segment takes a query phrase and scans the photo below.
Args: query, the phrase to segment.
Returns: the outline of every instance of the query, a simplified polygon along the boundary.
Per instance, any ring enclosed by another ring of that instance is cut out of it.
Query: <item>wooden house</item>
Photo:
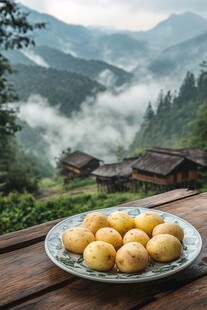
[[[79,176],[86,177],[90,175],[91,175],[92,171],[93,171],[98,168],[100,164],[100,160],[90,155],[83,152],[77,150],[77,151],[67,154],[66,154],[62,160],[62,175],[64,175],[65,180],[73,179],[75,176]]]
[[[196,184],[197,179],[198,175],[198,163],[185,156],[183,153],[172,150],[166,149],[162,149],[154,148],[156,149],[149,150],[133,164],[133,170],[132,175],[133,183],[135,187],[144,185],[147,188],[155,188],[170,189],[183,186],[188,187]]]
[[[98,186],[98,190],[105,190],[109,192],[124,191],[130,190],[131,186],[132,168],[132,164],[138,159],[136,158],[131,158],[129,159],[125,159],[121,162],[108,164],[101,166],[94,171],[93,171],[92,175],[96,177],[96,179]]]
[[[198,164],[198,169],[202,171],[207,171],[207,152],[202,150],[198,148],[181,148],[177,149],[163,148],[155,147],[157,148],[153,148],[153,150],[156,150],[160,152],[167,152],[173,154],[178,154],[183,155],[187,158],[193,161]]]

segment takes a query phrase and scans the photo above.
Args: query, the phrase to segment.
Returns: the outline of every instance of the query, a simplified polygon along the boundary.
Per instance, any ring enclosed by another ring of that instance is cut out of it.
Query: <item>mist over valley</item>
[[[116,161],[116,150],[118,146],[123,145],[127,151],[132,144],[141,125],[149,102],[153,103],[152,107],[156,110],[157,99],[161,90],[165,93],[170,90],[172,94],[178,90],[188,71],[193,72],[197,78],[201,70],[200,63],[206,58],[207,42],[207,20],[199,15],[189,12],[178,15],[174,14],[150,30],[146,31],[109,31],[99,27],[95,28],[67,24],[49,15],[39,13],[23,6],[23,10],[30,11],[29,19],[33,22],[42,21],[47,22],[46,28],[36,33],[36,46],[20,51],[10,51],[5,53],[17,72],[11,78],[19,96],[19,108],[18,117],[30,126],[30,137],[26,137],[23,130],[29,130],[25,126],[18,135],[18,139],[27,149],[31,149],[38,154],[40,148],[31,147],[27,140],[31,138],[33,130],[34,135],[39,135],[39,139],[45,147],[43,151],[53,165],[62,151],[69,147],[73,150],[79,149],[95,156],[107,162]]]

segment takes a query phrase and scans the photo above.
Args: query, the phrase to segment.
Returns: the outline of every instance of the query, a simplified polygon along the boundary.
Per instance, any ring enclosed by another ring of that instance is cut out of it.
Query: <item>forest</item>
[[[136,153],[136,148],[138,152],[142,149],[150,148],[154,146],[171,147],[198,147],[204,150],[207,150],[207,128],[206,124],[207,110],[207,66],[205,60],[201,62],[201,72],[197,80],[195,78],[193,73],[188,72],[177,93],[172,94],[170,91],[165,92],[161,90],[159,95],[155,104],[149,103],[140,129],[137,133],[131,146],[131,150]]]
[[[13,67],[3,53],[7,50],[19,49],[35,44],[31,31],[44,28],[44,23],[30,24],[27,19],[27,14],[21,12],[14,1],[1,1],[0,14],[0,87],[0,210],[1,214],[0,225],[0,233],[10,232],[57,218],[89,210],[107,207],[126,202],[130,199],[135,199],[135,194],[126,193],[122,194],[92,193],[58,198],[42,202],[36,199],[40,188],[41,180],[45,177],[58,180],[57,171],[43,158],[36,157],[35,153],[25,151],[15,136],[21,132],[21,124],[17,117],[17,111],[10,103],[18,100],[18,92],[22,97],[22,89],[14,89],[10,75],[17,69],[20,73],[24,72],[24,67]],[[124,153],[127,155],[139,153],[150,147],[157,146],[169,146],[173,147],[182,146],[195,146],[207,151],[207,65],[205,60],[201,60],[201,71],[197,81],[192,73],[188,72],[177,93],[165,92],[161,90],[156,103],[149,102],[141,127],[129,149]],[[76,88],[79,83],[84,83],[86,94],[78,93],[76,89],[72,94],[72,98],[77,95],[79,102],[92,88],[89,80],[85,79],[76,74]],[[42,69],[42,74],[38,75],[40,71],[33,68],[32,72],[28,71],[28,78],[32,78],[32,74],[37,74],[43,85],[46,86],[43,73],[52,75],[55,69]],[[143,197],[152,193],[136,193],[136,199]],[[103,87],[97,83],[93,82],[98,91],[104,91]],[[66,113],[71,113],[72,100],[67,109]],[[69,72],[65,72],[61,78],[65,79]],[[25,90],[29,87],[27,83]]]

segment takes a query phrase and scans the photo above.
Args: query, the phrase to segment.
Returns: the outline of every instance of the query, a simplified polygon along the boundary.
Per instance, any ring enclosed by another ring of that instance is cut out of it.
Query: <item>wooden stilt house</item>
[[[129,158],[131,159],[126,159],[121,162],[116,163],[106,164],[93,171],[92,175],[96,177],[97,184],[99,190],[106,190],[107,192],[126,191],[130,189],[131,187],[132,168],[132,164],[138,159],[136,158]]]
[[[149,188],[170,189],[179,187],[183,186],[185,187],[194,186],[196,183],[198,175],[198,163],[190,159],[180,152],[177,152],[173,150],[166,149],[162,149],[154,148],[156,149],[149,150],[133,164],[133,170],[132,175],[133,183],[138,187],[143,186],[147,189]]]
[[[86,177],[90,175],[91,175],[92,171],[93,171],[98,168],[100,164],[100,160],[90,155],[83,152],[77,150],[77,151],[65,155],[65,156],[62,160],[62,175],[64,175],[66,181],[72,179],[76,176]]]

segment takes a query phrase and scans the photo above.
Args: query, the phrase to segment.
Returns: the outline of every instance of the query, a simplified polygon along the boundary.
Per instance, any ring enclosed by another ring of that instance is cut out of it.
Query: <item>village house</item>
[[[181,148],[177,149],[163,148],[156,147],[152,149],[157,151],[167,153],[184,155],[187,158],[193,161],[198,164],[198,170],[201,171],[207,171],[207,152],[202,150],[198,148]]]
[[[98,159],[90,155],[83,152],[77,150],[71,153],[65,154],[65,155],[62,160],[61,165],[61,173],[64,177],[65,182],[67,182],[71,179],[72,179],[76,176],[87,177],[91,175],[92,171],[93,171],[99,167],[100,163],[100,159]]]
[[[132,166],[132,165],[137,159],[137,157],[135,158],[125,159],[121,162],[108,164],[101,166],[94,171],[93,171],[92,175],[96,177],[96,181],[98,186],[98,190],[106,190],[107,192],[126,191],[130,189],[131,189]]]
[[[189,153],[185,149],[181,150],[176,150],[157,148],[148,151],[133,164],[132,179],[135,190],[141,187],[148,189],[152,188],[155,189],[169,190],[173,188],[182,187],[188,187],[192,186],[195,187],[198,176],[198,169],[199,163],[191,156],[185,153]]]

